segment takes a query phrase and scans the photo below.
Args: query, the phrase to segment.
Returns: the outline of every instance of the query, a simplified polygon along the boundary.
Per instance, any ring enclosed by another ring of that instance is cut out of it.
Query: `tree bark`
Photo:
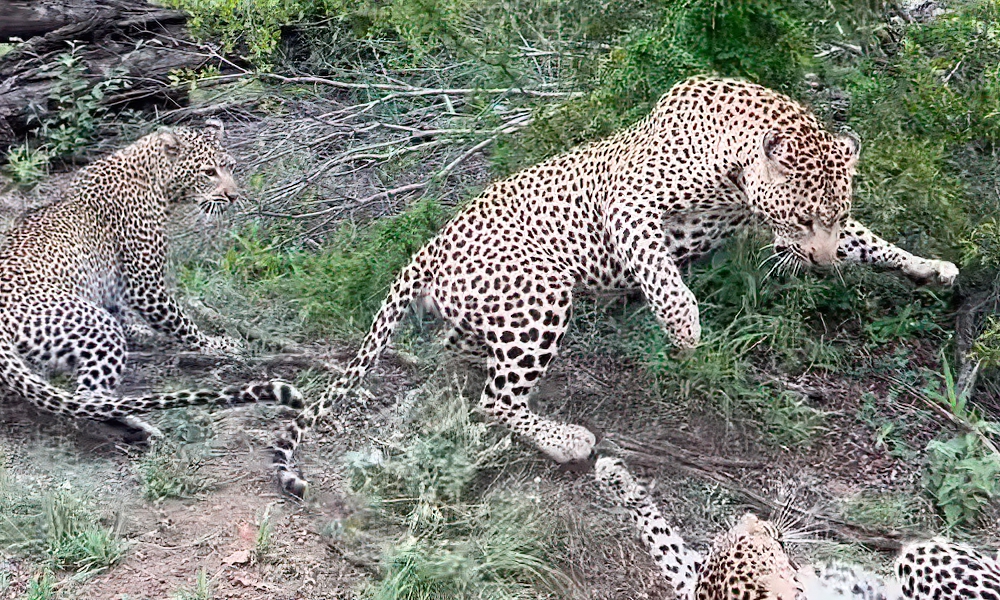
[[[169,72],[178,69],[198,69],[210,62],[210,57],[191,41],[185,29],[186,16],[183,12],[165,9],[141,0],[0,0],[0,41],[22,38],[12,51],[0,58],[0,153],[20,139],[46,116],[49,106],[49,94],[56,79],[47,67],[60,54],[69,50],[69,42],[80,42],[82,60],[95,84],[115,68],[124,67],[132,85],[128,90],[105,99],[108,106],[147,109],[154,107],[175,108],[186,104],[186,91],[171,88],[168,81]]]

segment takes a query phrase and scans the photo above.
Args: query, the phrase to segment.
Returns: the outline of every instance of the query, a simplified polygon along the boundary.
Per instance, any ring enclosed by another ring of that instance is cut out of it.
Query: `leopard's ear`
[[[164,130],[157,133],[157,138],[165,155],[172,158],[176,157],[180,152],[181,143],[178,137],[173,133],[168,130]]]
[[[206,129],[213,133],[218,142],[223,142],[225,133],[224,128],[224,124],[220,119],[214,118],[210,118],[205,121],[204,125]]]
[[[837,142],[841,145],[848,158],[847,167],[852,170],[856,167],[860,156],[861,146],[860,138],[854,132],[848,132],[837,138]]]

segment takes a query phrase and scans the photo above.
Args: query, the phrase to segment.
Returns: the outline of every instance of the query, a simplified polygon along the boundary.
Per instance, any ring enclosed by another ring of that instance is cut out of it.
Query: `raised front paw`
[[[594,456],[594,447],[597,441],[595,434],[586,428],[578,425],[555,423],[550,423],[549,426],[539,431],[536,438],[536,445],[544,454],[560,464],[582,464],[591,461]]]
[[[935,260],[931,259],[929,260],[923,260],[906,271],[907,275],[918,284],[923,285],[934,283],[939,285],[948,286],[953,285],[959,273],[959,270],[956,265],[949,261]]]
[[[241,343],[234,339],[227,336],[203,336],[198,346],[199,350],[207,354],[224,356],[241,354],[244,349]]]

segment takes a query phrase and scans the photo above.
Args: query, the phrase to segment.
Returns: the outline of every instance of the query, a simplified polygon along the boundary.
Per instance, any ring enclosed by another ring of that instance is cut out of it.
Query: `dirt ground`
[[[66,597],[99,600],[161,599],[194,587],[200,569],[210,577],[215,599],[313,599],[350,597],[377,566],[372,557],[360,556],[324,533],[359,509],[345,490],[343,453],[360,449],[398,424],[397,401],[428,378],[427,372],[398,357],[386,361],[370,381],[373,397],[367,407],[341,419],[344,429],[328,428],[301,449],[302,465],[312,482],[314,495],[305,505],[279,495],[267,465],[266,447],[285,417],[272,407],[256,406],[209,413],[194,409],[181,416],[188,421],[202,422],[214,432],[213,451],[201,473],[217,484],[189,499],[153,502],[143,499],[134,462],[146,449],[123,442],[121,431],[104,425],[53,418],[9,397],[0,406],[0,449],[15,485],[43,488],[65,487],[87,494],[103,512],[119,515],[124,536],[134,543],[125,560],[108,571],[81,581],[64,580],[61,585]],[[896,459],[873,443],[873,433],[854,418],[863,390],[836,380],[808,377],[797,384],[815,391],[811,403],[831,414],[826,432],[809,448],[773,448],[755,440],[751,430],[694,407],[658,402],[642,369],[629,359],[595,352],[572,339],[539,396],[539,410],[571,421],[586,423],[605,434],[605,445],[623,454],[641,478],[657,482],[653,492],[690,541],[703,548],[735,516],[748,509],[763,511],[751,494],[778,504],[784,489],[798,491],[799,504],[817,512],[810,526],[825,543],[790,547],[801,558],[851,553],[885,567],[900,532],[854,529],[839,521],[838,501],[866,492],[914,492],[921,465]],[[578,528],[579,541],[570,543],[564,566],[573,574],[581,598],[666,598],[671,597],[622,513],[607,501],[588,474],[561,472],[523,445],[516,445],[511,459],[535,484],[537,494]],[[146,352],[128,375],[127,390],[276,376],[294,377],[295,366],[262,367],[260,362],[220,364],[211,368],[178,368],[180,352]],[[254,560],[254,535],[266,510],[274,527],[272,550],[261,560]],[[16,575],[6,597],[17,598],[31,574],[30,565],[8,556],[7,570]],[[345,348],[310,347],[316,358],[341,362],[349,355]],[[883,553],[843,545],[852,535],[872,546],[886,546]],[[476,373],[451,363],[439,368],[470,375],[474,389]],[[175,415],[162,415],[153,422],[166,426]]]

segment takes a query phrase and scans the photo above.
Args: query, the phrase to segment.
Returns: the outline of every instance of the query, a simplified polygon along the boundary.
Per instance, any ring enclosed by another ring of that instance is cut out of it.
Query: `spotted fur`
[[[554,360],[569,321],[574,291],[639,287],[676,347],[689,348],[698,344],[701,333],[697,300],[682,280],[680,267],[712,250],[735,232],[757,224],[773,231],[776,250],[806,263],[829,264],[839,259],[891,266],[918,279],[951,283],[958,272],[951,263],[922,260],[885,242],[848,217],[858,144],[853,138],[830,135],[804,108],[787,97],[757,85],[730,79],[694,78],[678,84],[660,100],[650,117],[611,138],[570,151],[494,184],[446,225],[399,274],[360,349],[343,376],[318,402],[306,408],[275,445],[275,465],[284,488],[294,494],[304,493],[306,485],[295,470],[293,452],[308,430],[357,386],[385,348],[410,302],[430,303],[462,335],[486,348],[488,377],[479,405],[488,415],[534,443],[544,453],[560,463],[590,460],[595,437],[587,428],[553,421],[528,409],[528,395]]]
[[[174,128],[150,134],[127,147],[82,169],[74,178],[65,199],[27,215],[10,233],[0,249],[0,384],[41,409],[75,417],[102,420],[118,420],[151,433],[158,432],[136,416],[154,409],[209,403],[228,405],[272,400],[295,407],[303,406],[300,393],[287,383],[274,381],[218,390],[193,390],[129,397],[115,395],[127,354],[126,332],[152,328],[207,352],[223,352],[236,348],[227,338],[207,336],[186,316],[164,285],[166,212],[169,202],[193,198],[207,213],[223,211],[238,193],[231,172],[233,159],[223,151],[221,122],[202,129]],[[75,373],[77,388],[72,394],[50,384],[42,374],[64,370]]]
[[[621,460],[603,457],[595,462],[595,477],[611,494],[615,501],[627,509],[645,545],[664,578],[673,587],[679,600],[693,600],[699,576],[704,566],[705,558],[699,553],[687,547],[682,537],[671,528],[644,486],[636,482]]]
[[[855,565],[833,564],[796,566],[785,552],[780,531],[771,523],[747,513],[727,532],[717,537],[706,558],[687,547],[682,537],[669,527],[644,486],[637,483],[621,460],[603,456],[595,464],[595,478],[616,502],[628,509],[643,541],[660,570],[682,600],[1000,600],[1000,568],[995,559],[968,546],[943,539],[917,542],[904,546],[895,562],[893,579],[887,581]]]
[[[928,541],[913,543],[904,547],[894,564],[894,572],[901,586],[902,598],[917,600],[1000,600],[1000,565],[997,560],[966,545],[938,538]]]

